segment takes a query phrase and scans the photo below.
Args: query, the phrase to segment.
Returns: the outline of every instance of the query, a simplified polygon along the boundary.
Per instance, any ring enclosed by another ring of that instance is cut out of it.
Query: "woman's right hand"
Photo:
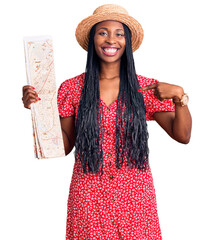
[[[22,91],[23,89],[23,95],[22,100],[25,108],[30,109],[31,102],[32,103],[34,103],[40,100],[41,100],[38,96],[37,92],[33,89],[35,88],[29,85],[24,85]]]

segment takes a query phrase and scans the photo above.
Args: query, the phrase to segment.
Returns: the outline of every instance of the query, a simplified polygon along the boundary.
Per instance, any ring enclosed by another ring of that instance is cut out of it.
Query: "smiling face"
[[[123,55],[125,48],[126,43],[124,33],[124,29],[122,23],[116,21],[108,20],[109,21],[104,21],[97,24],[96,27],[94,39],[94,43],[96,52],[98,56],[101,60],[102,61],[112,63],[110,62],[115,62],[120,61],[122,55]]]

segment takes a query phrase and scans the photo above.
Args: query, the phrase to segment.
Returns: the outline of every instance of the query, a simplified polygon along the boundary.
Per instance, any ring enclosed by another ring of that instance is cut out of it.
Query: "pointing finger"
[[[138,91],[141,92],[154,89],[157,87],[157,83],[153,84],[140,88]]]

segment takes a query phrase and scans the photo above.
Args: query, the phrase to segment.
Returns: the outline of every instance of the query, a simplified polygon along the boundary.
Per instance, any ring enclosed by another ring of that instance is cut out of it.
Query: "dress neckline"
[[[117,103],[117,99],[108,106],[107,105],[102,99],[100,99],[103,104],[103,106],[104,104],[106,108],[110,108],[116,104]]]

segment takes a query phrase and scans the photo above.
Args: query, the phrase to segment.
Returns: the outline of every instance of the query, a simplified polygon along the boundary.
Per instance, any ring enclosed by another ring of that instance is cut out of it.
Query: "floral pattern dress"
[[[105,130],[103,145],[103,170],[104,172],[102,176],[90,173],[84,174],[80,161],[75,161],[73,171],[70,187],[67,206],[67,215],[66,240],[162,240],[157,209],[156,197],[150,165],[147,171],[142,171],[135,168],[130,169],[123,163],[122,169],[117,169],[115,165],[116,152],[115,147],[115,136],[116,134],[115,123],[117,104],[117,99],[108,107],[102,99],[101,102],[101,107],[103,107]],[[77,115],[81,92],[84,85],[84,80],[85,72],[75,77],[67,80],[62,83],[58,90],[58,106],[60,117],[68,117],[74,115],[77,121]],[[153,113],[163,111],[175,111],[170,100],[160,101],[154,96],[154,89],[142,92],[144,97],[146,112],[146,120],[153,120]],[[154,84],[157,80],[139,75],[137,75],[141,87]]]

